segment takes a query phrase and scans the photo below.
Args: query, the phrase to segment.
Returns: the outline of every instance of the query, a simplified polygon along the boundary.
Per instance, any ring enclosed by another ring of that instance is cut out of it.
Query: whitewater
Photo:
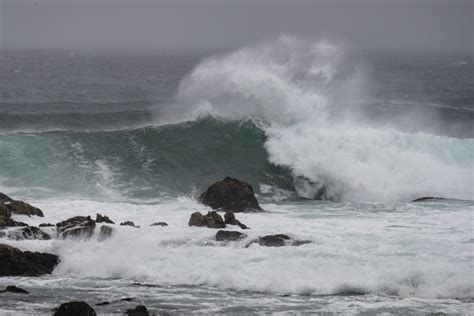
[[[85,300],[101,315],[114,315],[142,303],[153,313],[186,314],[290,314],[323,313],[374,315],[430,314],[469,315],[474,307],[473,247],[474,175],[474,140],[470,123],[458,120],[456,129],[447,129],[437,107],[413,107],[422,101],[396,101],[404,107],[394,109],[392,100],[374,102],[374,73],[366,63],[355,62],[343,47],[332,43],[284,36],[234,51],[175,61],[184,72],[169,74],[174,87],[160,86],[168,97],[143,107],[141,101],[127,107],[130,81],[113,81],[123,76],[152,78],[140,83],[141,92],[151,92],[157,67],[132,65],[104,79],[102,74],[78,82],[78,91],[99,79],[109,82],[104,91],[83,96],[70,108],[47,100],[66,95],[69,89],[44,91],[43,107],[31,108],[31,95],[4,94],[0,104],[0,116],[9,126],[14,118],[21,122],[0,132],[0,191],[43,209],[45,218],[14,216],[15,220],[37,226],[41,223],[56,223],[73,216],[105,214],[117,223],[132,220],[141,228],[113,225],[113,237],[100,242],[96,233],[90,240],[10,240],[1,237],[0,241],[21,249],[58,254],[62,260],[52,275],[35,278],[19,277],[0,278],[0,287],[13,284],[30,290],[30,296],[1,294],[0,315],[47,315],[64,301]],[[210,184],[227,176],[238,177],[252,184],[265,213],[237,213],[237,218],[251,228],[243,241],[216,242],[216,230],[188,226],[189,215],[196,211],[206,213],[209,209],[195,199]],[[272,248],[253,245],[246,249],[249,240],[278,232],[313,243],[295,247]],[[456,79],[474,66],[469,58],[465,65],[442,59],[428,69],[450,69]],[[16,56],[1,62],[3,76],[18,76]],[[443,109],[463,114],[467,105],[449,104]],[[62,73],[62,62],[52,63],[47,73]],[[442,197],[447,199],[410,202],[422,196]],[[403,78],[409,73],[411,60],[399,68]],[[66,59],[80,71],[86,62]],[[388,113],[382,117],[375,115],[374,104]],[[391,69],[384,78],[390,82],[397,72]],[[8,80],[34,80],[34,74]],[[161,221],[168,223],[166,227],[148,226]],[[108,65],[110,59],[98,60],[97,65]],[[472,104],[469,88],[462,90]],[[24,102],[24,113],[15,109]],[[106,300],[110,305],[94,306]],[[54,235],[53,227],[43,230]]]

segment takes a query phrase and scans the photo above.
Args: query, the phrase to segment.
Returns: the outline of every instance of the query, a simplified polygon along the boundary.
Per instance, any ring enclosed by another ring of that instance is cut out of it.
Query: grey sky
[[[254,1],[180,0],[176,1],[110,0],[0,0],[0,47],[4,49],[40,49],[157,50],[230,48],[284,33],[304,36],[334,38],[358,49],[411,50],[439,50],[443,51],[458,50],[473,50],[473,24],[474,0],[378,0],[274,1],[266,0]]]

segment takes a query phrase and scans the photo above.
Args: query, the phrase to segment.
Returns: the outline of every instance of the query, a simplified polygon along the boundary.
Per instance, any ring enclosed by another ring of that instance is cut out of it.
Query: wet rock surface
[[[211,211],[204,215],[199,212],[194,212],[196,213],[191,214],[190,219],[188,223],[189,226],[208,227],[209,228],[224,228],[227,226],[226,225],[223,218],[215,211]]]
[[[99,232],[98,239],[99,241],[103,241],[108,239],[112,237],[113,232],[113,228],[107,225],[102,225]]]
[[[129,226],[137,228],[140,228],[140,226],[134,225],[136,224],[132,221],[126,221],[119,224],[122,226]]]
[[[8,232],[7,237],[8,239],[19,240],[50,240],[51,236],[43,231],[37,227],[32,226],[28,226],[26,227],[22,227],[22,228],[11,231]]]
[[[216,235],[216,237],[215,235],[216,241],[234,241],[245,238],[247,236],[246,235],[240,232],[236,231],[231,231],[219,230]]]
[[[0,292],[1,293],[9,292],[11,293],[28,294],[30,293],[24,289],[18,287],[13,285],[8,285],[5,290],[1,291]]]
[[[59,262],[59,257],[52,254],[35,252],[25,251],[21,251],[20,249],[4,244],[0,244],[0,276],[38,276],[51,273]]]
[[[138,305],[133,309],[129,309],[126,311],[126,315],[133,316],[149,316],[149,313],[146,307],[142,305]]]
[[[97,213],[95,222],[98,223],[102,223],[115,224],[108,216]]]
[[[224,216],[224,220],[225,224],[233,225],[237,225],[238,226],[242,229],[249,229],[249,227],[248,227],[235,218],[235,214],[231,211],[227,211]]]
[[[165,222],[157,222],[150,225],[151,226],[159,226],[164,227],[169,225]]]
[[[95,222],[90,216],[84,217],[86,216],[77,216],[56,224],[58,236],[60,238],[86,239],[90,238],[93,234],[95,229]]]
[[[226,177],[226,178],[213,184],[198,197],[199,201],[215,210],[219,210],[237,212],[256,212],[263,211],[259,205],[252,186],[245,182],[231,177]]]
[[[288,235],[282,234],[277,234],[273,235],[267,235],[251,241],[250,243],[246,245],[246,248],[250,247],[252,244],[256,243],[260,245],[261,246],[272,247],[295,246],[299,246],[307,244],[312,243],[312,241],[306,240],[291,240],[291,239]]]

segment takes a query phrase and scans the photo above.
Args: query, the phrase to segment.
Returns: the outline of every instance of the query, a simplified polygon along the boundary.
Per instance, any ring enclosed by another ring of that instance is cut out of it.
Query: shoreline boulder
[[[52,254],[26,251],[21,251],[20,249],[4,244],[0,244],[0,276],[38,276],[51,273],[59,262],[60,261],[58,256]]]
[[[8,209],[9,209],[12,214],[21,215],[25,215],[29,216],[29,217],[33,215],[35,216],[44,217],[43,213],[40,209],[22,201],[12,200],[14,201],[4,202],[3,205]]]
[[[82,239],[86,239],[90,238],[93,234],[95,229],[95,222],[90,216],[84,217],[86,216],[77,216],[56,224],[58,236],[63,239],[68,238]]]
[[[53,315],[54,316],[96,316],[96,312],[94,310],[90,305],[83,301],[73,301],[71,302],[61,304],[59,308],[58,307]]]
[[[224,216],[224,220],[226,224],[234,225],[238,225],[241,229],[250,229],[244,224],[243,224],[238,220],[236,220],[235,215],[232,211],[227,211]]]
[[[95,222],[98,223],[102,223],[115,224],[108,216],[97,213]]]
[[[210,207],[215,210],[219,210],[237,212],[259,212],[263,210],[258,203],[252,186],[245,182],[234,178],[226,177],[226,178],[213,184],[207,188],[207,190],[200,195],[198,199],[201,203]]]

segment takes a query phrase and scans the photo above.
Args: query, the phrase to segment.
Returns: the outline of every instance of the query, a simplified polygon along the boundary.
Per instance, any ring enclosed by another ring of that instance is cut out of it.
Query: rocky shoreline
[[[75,216],[54,224],[48,223],[42,223],[37,227],[13,220],[12,216],[17,215],[45,217],[43,211],[23,201],[15,200],[0,192],[0,237],[9,240],[34,240],[67,239],[79,241],[86,241],[96,234],[99,243],[113,237],[115,222],[106,215],[97,213],[95,219],[90,216]],[[240,231],[230,230],[223,230],[229,225],[245,230],[251,229],[238,220],[234,213],[243,212],[248,213],[263,212],[255,196],[252,186],[245,182],[234,178],[227,177],[213,184],[198,197],[199,201],[213,210],[204,215],[199,212],[192,213],[188,222],[188,226],[218,229],[214,239],[219,242],[231,242],[244,239],[248,236]],[[54,254],[25,251],[0,242],[0,277],[11,276],[27,276],[34,277],[52,273],[57,265],[61,262],[61,258]],[[263,236],[248,241],[246,248],[254,244],[269,247],[297,246],[312,242],[307,240],[293,240],[285,234],[277,234]],[[62,304],[52,312],[57,316],[66,315],[96,315],[94,309],[84,301],[73,301]],[[145,306],[139,305],[124,311],[125,314],[140,316],[149,314]],[[10,284],[3,292],[20,293],[28,296],[28,291]],[[125,221],[118,225],[139,228],[133,221]],[[149,226],[165,227],[169,225],[164,222],[156,222]],[[112,302],[103,302],[95,305],[108,305]],[[218,212],[224,212],[223,217]]]

